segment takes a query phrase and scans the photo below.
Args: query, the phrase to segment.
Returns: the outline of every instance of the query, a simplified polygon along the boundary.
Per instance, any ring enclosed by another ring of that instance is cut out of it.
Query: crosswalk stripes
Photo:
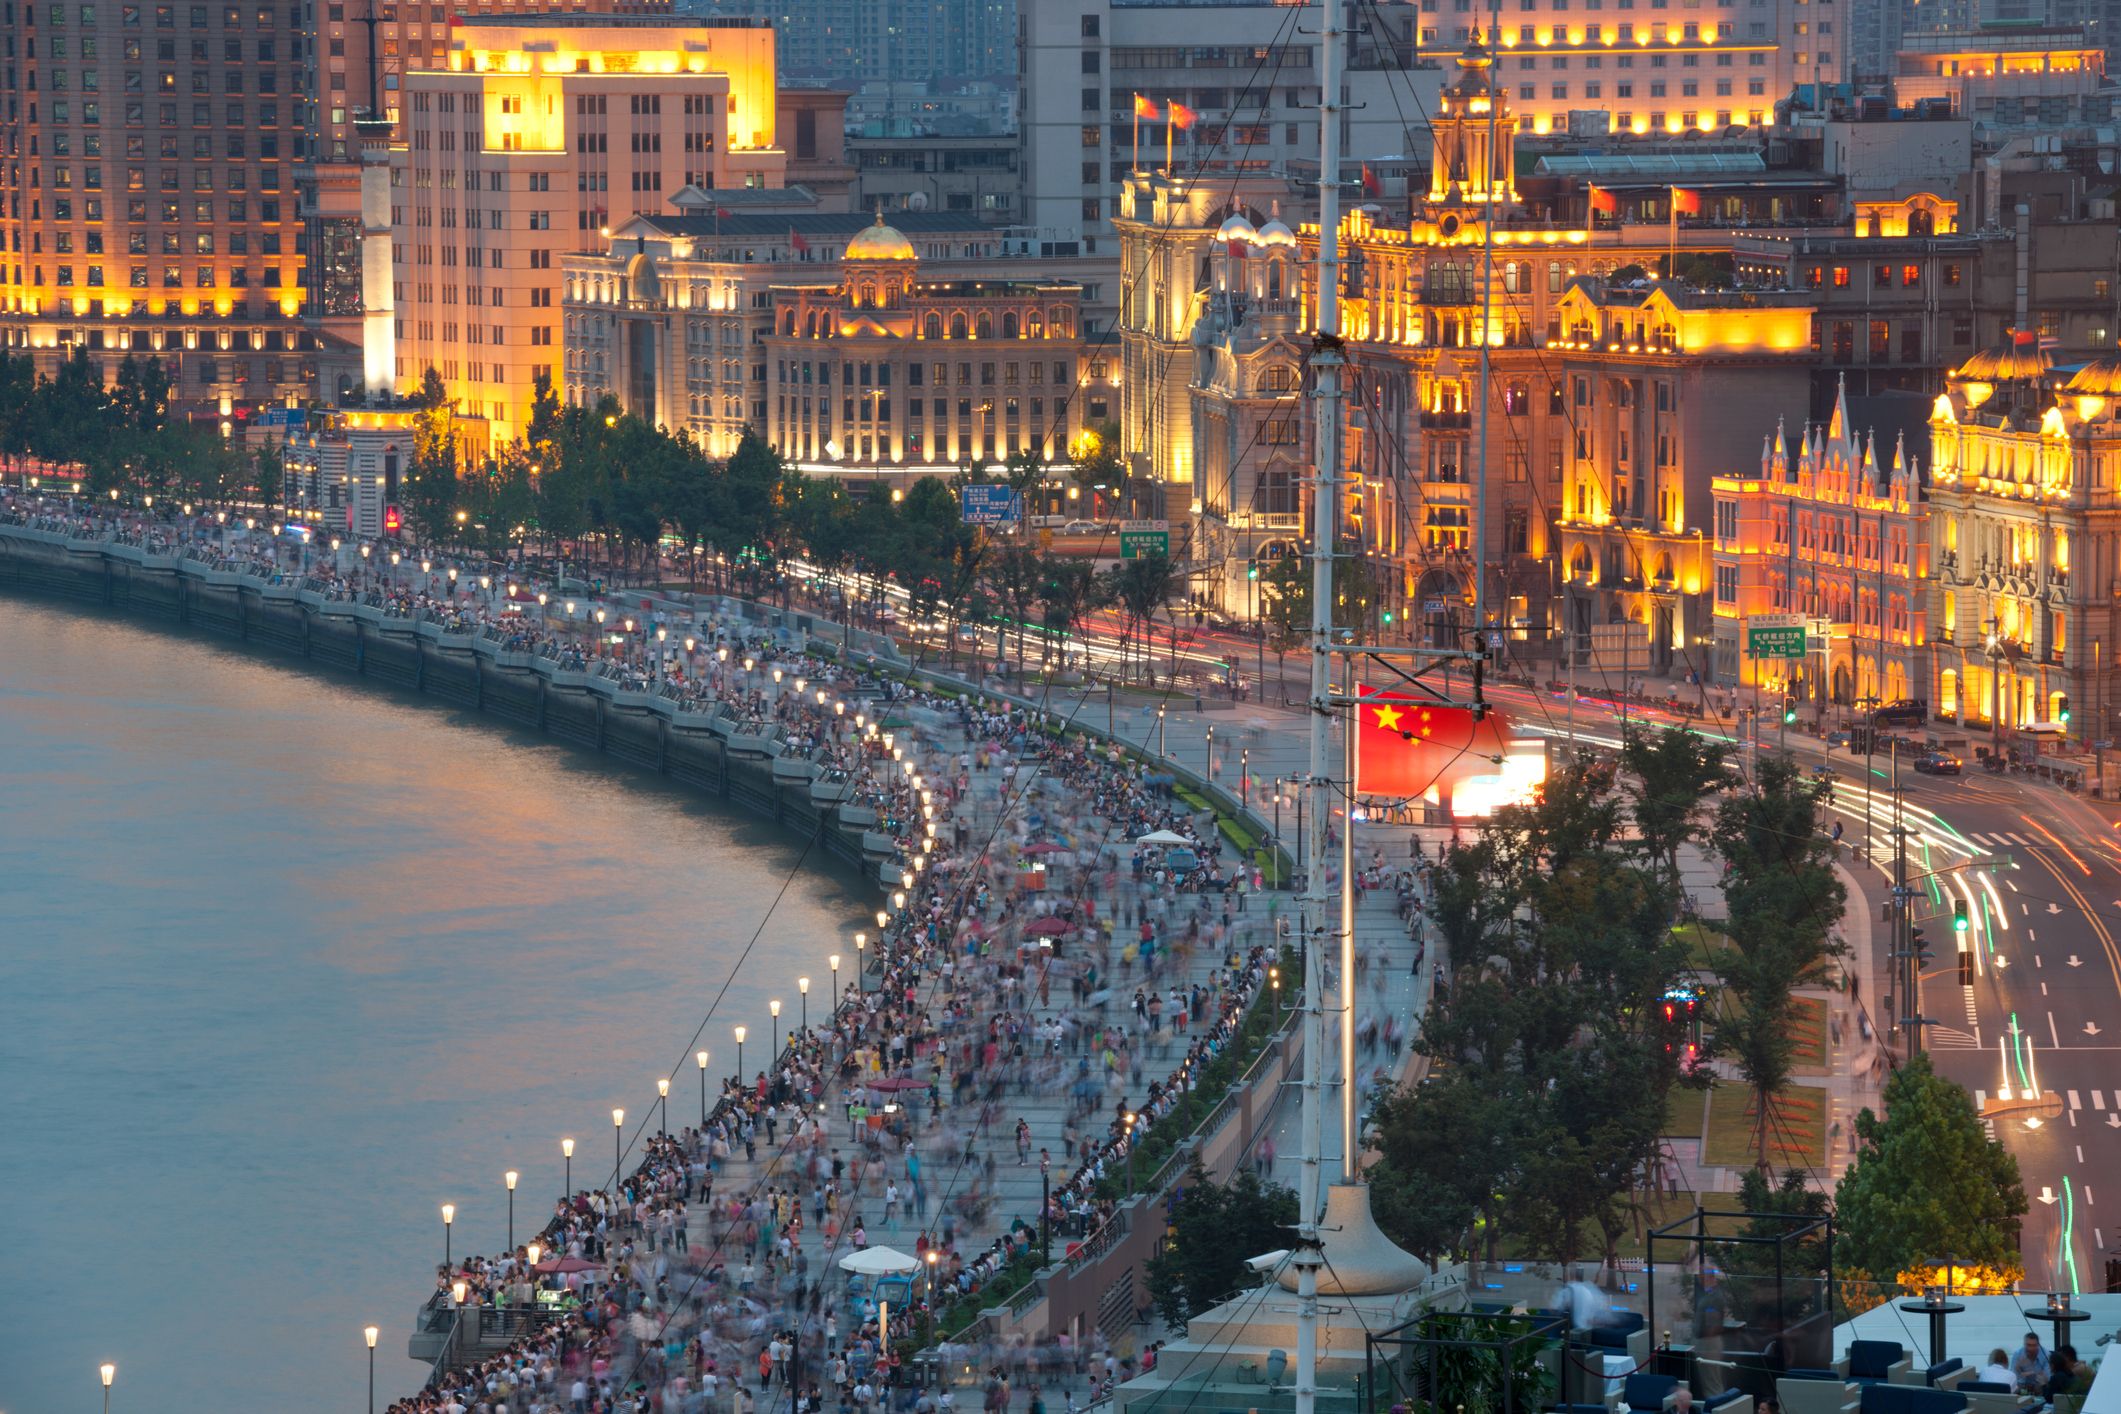
[[[2092,1106],[2093,1110],[2102,1110],[2106,1108],[2102,1092],[2095,1089],[2090,1092]]]
[[[2082,1108],[2079,1092],[2073,1089],[2066,1091],[2068,1107],[2072,1110],[2077,1110]]]
[[[1978,1041],[1972,1033],[1940,1024],[1931,1026],[1931,1036],[1930,1045],[1932,1049],[1978,1049]]]
[[[1968,842],[1987,847],[1993,847],[2001,845],[2012,845],[2022,847],[2031,847],[2034,842],[2019,834],[2004,832],[1981,833],[1969,832],[1964,837]]]

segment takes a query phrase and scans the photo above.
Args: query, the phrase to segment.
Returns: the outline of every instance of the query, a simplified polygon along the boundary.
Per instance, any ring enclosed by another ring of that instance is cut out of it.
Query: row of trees
[[[1724,863],[1729,949],[1717,956],[1703,1057],[1726,1060],[1751,1096],[1755,1168],[1747,1199],[1753,1211],[1827,1211],[1827,1194],[1800,1174],[1775,1181],[1778,1099],[1796,1064],[1796,987],[1829,980],[1845,898],[1821,827],[1821,790],[1786,757],[1763,758],[1750,787],[1734,789],[1727,746],[1680,729],[1628,735],[1615,763],[1582,757],[1557,767],[1540,802],[1504,811],[1475,842],[1450,852],[1437,871],[1434,920],[1451,958],[1417,1043],[1433,1066],[1426,1083],[1384,1096],[1374,1117],[1374,1198],[1380,1222],[1401,1245],[1420,1253],[1512,1250],[1560,1259],[1611,1258],[1640,1223],[1676,1092],[1711,1083],[1666,1019],[1664,1000],[1703,983],[1673,918],[1682,911],[1681,851],[1697,846]],[[2015,1161],[1985,1134],[1967,1093],[1919,1063],[1902,1068],[1886,1088],[1887,1114],[1858,1119],[1859,1156],[1836,1193],[1840,1267],[1890,1280],[1942,1251],[2018,1272],[2018,1223],[2027,1208]]]
[[[674,549],[689,583],[705,575],[723,587],[772,585],[779,564],[797,555],[864,588],[850,608],[879,614],[887,584],[903,588],[917,622],[1006,625],[1019,670],[1107,606],[1123,615],[1130,651],[1152,666],[1158,618],[1184,587],[1170,558],[1144,555],[1099,575],[1087,561],[1045,553],[1018,536],[988,534],[961,522],[958,492],[967,476],[922,478],[896,496],[853,496],[837,477],[804,475],[750,432],[728,458],[711,457],[690,435],[654,426],[606,399],[595,407],[562,406],[547,380],[538,381],[524,438],[467,460],[455,410],[440,377],[429,368],[417,396],[413,446],[398,488],[398,506],[420,540],[505,557],[531,546],[580,566],[651,575]],[[243,498],[276,503],[282,481],[274,448],[247,454],[210,426],[169,421],[169,377],[158,359],[127,355],[107,389],[100,370],[79,349],[54,377],[34,378],[29,359],[0,356],[0,452],[84,466],[91,491],[201,501]],[[1085,487],[1125,485],[1116,429],[1107,426],[1084,437],[1069,473]],[[1008,464],[1005,479],[1024,492],[1048,480],[1048,469],[1036,453],[1022,453]],[[1308,606],[1307,580],[1289,597],[1268,596],[1272,603]],[[1174,655],[1180,626],[1175,610],[1164,623]]]
[[[0,457],[27,457],[83,467],[88,490],[204,502],[244,499],[275,503],[280,494],[280,463],[276,454],[249,452],[222,436],[218,425],[170,419],[171,378],[159,358],[127,355],[110,385],[78,345],[52,376],[37,376],[30,356],[0,352]]]

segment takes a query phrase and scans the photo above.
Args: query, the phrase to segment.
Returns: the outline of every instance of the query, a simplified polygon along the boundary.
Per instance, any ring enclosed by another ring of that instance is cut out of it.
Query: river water
[[[770,995],[797,1013],[796,976],[809,974],[824,1012],[828,964],[868,906],[855,877],[774,828],[549,743],[354,681],[90,613],[0,598],[0,1199],[8,1213],[6,1318],[0,1320],[0,1411],[91,1409],[99,1399],[97,1364],[117,1362],[113,1410],[212,1411],[363,1407],[367,1361],[361,1327],[379,1324],[378,1399],[415,1388],[424,1373],[404,1356],[410,1318],[443,1254],[440,1203],[456,1203],[455,1251],[498,1251],[506,1242],[505,1170],[521,1170],[515,1233],[524,1240],[562,1186],[561,1135],[575,1136],[577,1181],[610,1173],[613,1105],[644,1118],[660,1075],[674,1073],[671,1125],[699,1109],[695,1027],[723,1073],[737,1022],[750,1026],[749,1068],[764,1060]]]

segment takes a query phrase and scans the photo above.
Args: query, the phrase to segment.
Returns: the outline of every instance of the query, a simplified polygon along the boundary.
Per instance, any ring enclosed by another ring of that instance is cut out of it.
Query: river
[[[410,1318],[444,1252],[440,1204],[456,1203],[455,1252],[500,1250],[506,1238],[505,1170],[519,1169],[515,1234],[525,1240],[562,1186],[561,1134],[575,1136],[577,1181],[610,1173],[613,1105],[627,1108],[629,1134],[672,1072],[671,1126],[699,1111],[695,1027],[722,1074],[744,1022],[750,1069],[765,1059],[769,995],[795,1020],[799,973],[827,1005],[828,963],[868,906],[855,876],[773,827],[525,734],[338,677],[90,613],[10,597],[0,601],[0,1187],[10,1216],[8,1317],[0,1322],[0,1410],[92,1408],[101,1360],[118,1364],[113,1410],[231,1411],[362,1406],[367,1363],[361,1328],[379,1324],[378,1404],[424,1375],[404,1355]]]

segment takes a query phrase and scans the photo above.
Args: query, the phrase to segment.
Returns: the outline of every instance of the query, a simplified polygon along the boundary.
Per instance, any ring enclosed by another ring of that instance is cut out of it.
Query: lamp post
[[[838,984],[837,979],[842,955],[835,953],[830,955],[828,959],[831,975],[831,995],[832,1013],[836,1017],[838,1002]]]
[[[807,1034],[807,995],[810,985],[810,979],[806,976],[798,977],[798,987],[800,999],[800,1021],[802,1033]]]
[[[1274,1013],[1278,1020],[1281,1013],[1281,1003],[1280,999],[1281,979],[1278,965],[1270,965],[1269,975],[1273,993]]]
[[[374,1414],[375,1398],[374,1386],[375,1378],[375,1352],[379,1336],[379,1328],[371,1325],[364,1328],[364,1334],[368,1355],[368,1406],[370,1414]]]
[[[110,1402],[110,1391],[114,1380],[116,1367],[113,1363],[105,1362],[100,1367],[100,1376],[104,1394],[103,1407],[106,1414],[108,1414]]]
[[[1213,752],[1214,728],[1210,724],[1206,729],[1205,736],[1205,774],[1210,784],[1214,784],[1216,763]]]
[[[778,1030],[778,1023],[781,1013],[782,1003],[777,999],[773,999],[768,1002],[771,1019],[769,1058],[777,1061],[780,1048]]]
[[[1165,724],[1167,703],[1159,702],[1157,713],[1157,755],[1161,756],[1165,755]]]
[[[1249,808],[1249,746],[1241,748],[1241,805]]]
[[[657,1084],[659,1099],[659,1133],[667,1136],[668,1132],[667,1123],[667,1102],[670,1086],[669,1078],[658,1078]]]
[[[614,1150],[615,1156],[613,1186],[613,1195],[618,1194],[623,1161],[623,1127],[625,1115],[624,1109],[615,1107],[612,1112],[614,1128]]]
[[[511,1253],[516,1249],[513,1237],[513,1210],[514,1196],[519,1179],[519,1172],[511,1169],[505,1172],[504,1177],[507,1192],[508,1220],[507,1230],[508,1240],[508,1249]]]
[[[736,1025],[734,1029],[734,1035],[737,1046],[737,1075],[740,1087],[746,1083],[744,1071],[743,1048],[746,1036],[747,1028],[742,1025]]]
[[[866,961],[865,953],[867,937],[866,932],[856,931],[855,938],[857,953],[857,966],[854,986],[859,990],[863,989]]]
[[[575,1141],[570,1137],[561,1139],[561,1146],[565,1163],[564,1191],[563,1196],[571,1199],[573,1195],[571,1179],[571,1162],[574,1150]]]
[[[440,1208],[445,1229],[445,1267],[453,1264],[452,1234],[455,1205],[451,1203],[443,1203]]]
[[[1139,1116],[1137,1111],[1125,1110],[1123,1116],[1125,1124],[1127,1148],[1127,1194],[1132,1197],[1134,1189],[1134,1151],[1133,1135]]]
[[[707,1122],[707,1068],[709,1060],[709,1052],[703,1049],[696,1053],[696,1060],[699,1073],[700,1097],[700,1127],[703,1132]]]

